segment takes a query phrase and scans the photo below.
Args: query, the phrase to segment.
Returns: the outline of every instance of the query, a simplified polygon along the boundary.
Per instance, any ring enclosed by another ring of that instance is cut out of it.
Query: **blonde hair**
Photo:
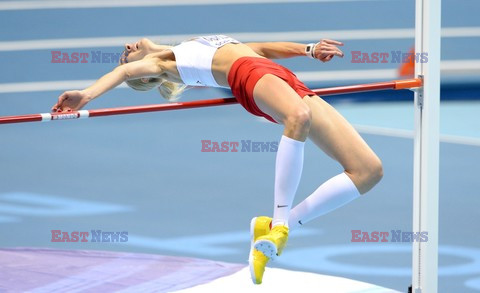
[[[169,101],[175,101],[179,99],[181,94],[187,87],[185,84],[177,83],[166,80],[162,78],[155,78],[141,78],[129,80],[126,81],[126,84],[133,89],[140,91],[148,91],[156,87],[157,87],[159,92],[162,97]],[[125,50],[121,56],[119,60],[119,66],[123,65],[127,63],[126,58],[127,55]],[[143,80],[147,79],[147,81]]]
[[[159,92],[162,97],[169,101],[175,101],[179,99],[181,94],[185,90],[187,86],[183,84],[173,82],[160,78],[148,78],[148,81],[146,82],[140,78],[141,79],[134,79],[125,81],[127,85],[132,88],[139,91],[148,91],[156,87],[157,87]]]

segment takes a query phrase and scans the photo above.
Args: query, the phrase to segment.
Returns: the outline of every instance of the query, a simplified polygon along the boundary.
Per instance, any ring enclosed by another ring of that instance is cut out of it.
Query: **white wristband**
[[[312,43],[308,44],[307,44],[305,48],[305,53],[307,57],[311,59],[315,59],[314,52],[314,51],[316,44]]]

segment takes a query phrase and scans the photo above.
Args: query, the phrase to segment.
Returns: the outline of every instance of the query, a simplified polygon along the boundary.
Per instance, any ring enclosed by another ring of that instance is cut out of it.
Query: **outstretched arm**
[[[287,42],[267,42],[263,43],[245,43],[258,54],[270,59],[278,59],[295,57],[300,56],[308,56],[307,45],[299,43]],[[315,44],[309,44],[312,50],[309,57],[317,59],[324,62],[330,61],[334,56],[343,57],[344,55],[342,51],[336,46],[343,46],[343,43],[338,41],[332,40],[324,39]]]
[[[126,80],[144,77],[154,77],[162,74],[162,69],[158,58],[147,58],[133,62],[117,67],[112,71],[106,74],[99,79],[91,86],[81,91],[67,91],[60,95],[56,104],[52,108],[52,112],[66,112],[79,110],[84,107],[87,103],[119,85]]]

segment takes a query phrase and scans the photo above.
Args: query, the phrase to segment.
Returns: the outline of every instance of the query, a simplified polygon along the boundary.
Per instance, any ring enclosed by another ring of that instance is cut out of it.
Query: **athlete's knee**
[[[383,177],[383,166],[381,160],[377,156],[373,156],[375,157],[371,158],[366,162],[364,162],[360,168],[350,172],[346,171],[350,174],[353,181],[360,193],[363,194],[367,192],[372,189],[375,185],[379,183]]]
[[[376,158],[370,163],[369,170],[369,179],[372,185],[372,187],[378,183],[383,177],[383,165],[381,161],[378,157],[374,157]]]
[[[287,114],[284,121],[284,125],[287,127],[296,129],[302,132],[308,132],[310,128],[312,120],[312,114],[310,109],[307,105],[299,104],[292,109]]]

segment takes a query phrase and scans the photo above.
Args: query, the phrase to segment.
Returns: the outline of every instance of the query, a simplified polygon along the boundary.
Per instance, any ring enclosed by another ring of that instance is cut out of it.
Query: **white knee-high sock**
[[[290,212],[293,202],[300,180],[303,166],[304,154],[304,142],[293,139],[283,135],[279,143],[276,157],[275,174],[274,197],[274,210],[272,223],[272,227],[278,225],[288,225],[288,221]]]
[[[296,228],[318,217],[336,209],[344,205],[360,196],[360,193],[350,178],[345,173],[341,173],[325,182],[319,187],[307,198],[292,209],[289,219],[289,225],[290,229]]]

